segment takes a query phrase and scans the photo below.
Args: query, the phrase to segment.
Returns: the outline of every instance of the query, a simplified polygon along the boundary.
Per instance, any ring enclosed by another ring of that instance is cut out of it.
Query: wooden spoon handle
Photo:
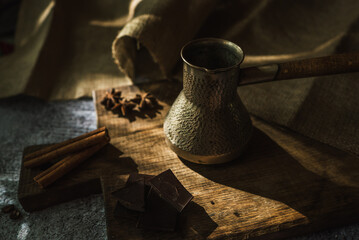
[[[300,78],[346,73],[359,71],[359,53],[348,53],[344,54],[340,54],[323,57],[307,59],[289,62],[245,68],[240,70],[240,75],[239,86],[273,81]]]

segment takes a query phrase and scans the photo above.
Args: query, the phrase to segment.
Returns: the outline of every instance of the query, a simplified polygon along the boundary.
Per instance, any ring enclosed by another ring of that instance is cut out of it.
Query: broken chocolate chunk
[[[151,187],[148,181],[154,177],[153,175],[141,174],[135,173],[131,173],[126,183],[126,185],[132,184],[132,183],[137,181],[140,180],[144,180],[145,190],[145,196],[147,196],[149,191]]]
[[[144,179],[142,179],[129,184],[122,188],[111,193],[115,197],[116,197],[121,205],[131,210],[140,211],[144,211],[145,209],[145,190]]]
[[[138,219],[139,213],[136,211],[130,210],[121,205],[118,201],[117,201],[114,212],[114,216],[117,218],[129,220],[133,221],[135,224]]]
[[[180,212],[184,209],[187,204],[194,198],[184,187],[176,177],[170,169],[163,172],[150,180],[149,182],[152,187],[159,195],[159,196],[167,201]]]
[[[146,212],[142,213],[137,224],[138,228],[150,229],[151,230],[170,231],[174,231],[176,227],[177,219],[179,214],[177,210],[170,204],[165,200],[160,197],[158,193],[151,188],[147,198],[147,205]]]
[[[144,180],[145,185],[149,186],[149,185],[148,181],[154,177],[153,175],[142,174],[136,173],[131,173],[126,183],[126,185],[128,185],[139,180],[145,179]]]

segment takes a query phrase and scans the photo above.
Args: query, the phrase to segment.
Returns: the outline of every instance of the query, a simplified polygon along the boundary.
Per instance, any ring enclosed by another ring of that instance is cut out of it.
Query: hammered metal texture
[[[232,153],[241,153],[251,135],[252,129],[252,125],[247,111],[241,101],[237,93],[238,69],[236,68],[227,71],[213,72],[209,72],[184,64],[184,68],[183,89],[173,104],[168,113],[164,122],[164,131],[171,148],[180,156],[190,161],[207,164],[229,161],[228,156],[233,158],[238,156]],[[205,162],[207,156],[211,161]]]

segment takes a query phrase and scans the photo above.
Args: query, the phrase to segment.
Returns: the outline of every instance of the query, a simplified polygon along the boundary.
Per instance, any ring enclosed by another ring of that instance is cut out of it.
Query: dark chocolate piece
[[[144,196],[147,196],[151,187],[149,183],[149,180],[153,178],[155,176],[153,175],[142,174],[136,173],[131,173],[126,183],[126,185],[128,185],[139,180],[144,180],[145,188],[145,192]]]
[[[128,185],[139,180],[144,179],[145,183],[146,186],[150,186],[149,185],[148,181],[154,177],[154,175],[141,174],[137,173],[131,173],[126,183],[126,185]]]
[[[115,219],[116,218],[130,220],[134,222],[135,224],[138,219],[139,215],[140,214],[136,211],[130,210],[121,205],[118,201],[117,201],[114,212]]]
[[[7,205],[2,208],[2,212],[5,213],[9,213],[15,209],[13,208],[15,208],[13,204],[9,204],[11,205]]]
[[[137,224],[138,228],[150,229],[151,230],[170,231],[174,231],[176,227],[176,224],[178,216],[178,211],[170,204],[165,200],[160,197],[158,193],[151,188],[147,198],[147,205],[146,212],[142,213]]]
[[[187,204],[194,198],[183,186],[170,169],[163,172],[150,180],[149,182],[152,187],[160,196],[171,204],[180,212],[184,209]]]
[[[121,205],[131,210],[139,211],[143,212],[145,209],[145,190],[144,179],[142,179],[129,184],[122,188],[111,193],[115,197],[116,197]]]

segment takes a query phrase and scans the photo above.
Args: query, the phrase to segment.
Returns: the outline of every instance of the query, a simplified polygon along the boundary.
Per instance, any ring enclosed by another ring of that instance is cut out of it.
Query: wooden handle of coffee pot
[[[275,81],[318,76],[329,75],[353,72],[359,72],[359,53],[348,53],[344,54],[340,54],[316,58],[313,58],[295,61],[252,67],[240,69],[240,73],[239,86]]]

